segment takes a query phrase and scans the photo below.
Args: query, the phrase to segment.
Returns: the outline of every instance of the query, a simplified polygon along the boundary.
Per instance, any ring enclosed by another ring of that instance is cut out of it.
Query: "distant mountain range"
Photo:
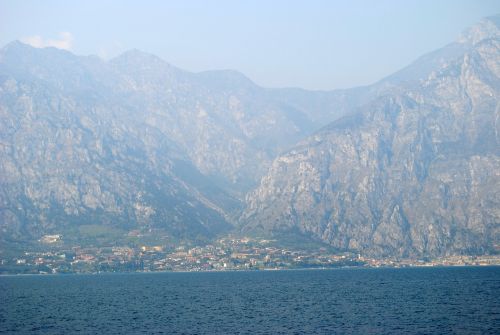
[[[237,71],[213,71],[192,73],[177,68],[154,56],[133,49],[107,62],[92,56],[84,58],[56,48],[37,49],[15,41],[0,49],[0,249],[35,241],[47,234],[76,235],[75,226],[95,224],[124,231],[159,228],[180,239],[209,239],[232,231],[276,237],[287,234],[374,256],[410,256],[497,252],[499,248],[500,205],[500,109],[497,101],[500,87],[499,16],[488,18],[466,31],[458,41],[417,60],[414,64],[370,86],[344,90],[318,91],[261,88]]]

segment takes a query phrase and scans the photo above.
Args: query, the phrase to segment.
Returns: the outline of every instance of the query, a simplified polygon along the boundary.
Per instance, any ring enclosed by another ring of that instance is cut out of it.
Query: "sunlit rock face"
[[[431,256],[462,253],[498,252],[500,223],[500,110],[498,98],[500,89],[500,60],[499,17],[493,17],[466,31],[457,42],[423,57],[407,68],[383,80],[372,88],[379,92],[373,99],[349,115],[330,124],[275,159],[258,187],[247,196],[247,207],[241,218],[244,231],[279,234],[294,231],[323,241],[337,248],[359,251],[364,254],[378,256]]]

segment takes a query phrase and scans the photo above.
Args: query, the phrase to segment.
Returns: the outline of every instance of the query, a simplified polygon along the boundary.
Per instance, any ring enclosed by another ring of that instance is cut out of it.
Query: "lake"
[[[122,274],[7,276],[0,277],[0,333],[66,334],[79,332],[85,334],[349,334],[430,334],[500,334],[500,267],[441,267],[437,268],[305,270],[299,271],[271,271],[192,273],[144,273]]]

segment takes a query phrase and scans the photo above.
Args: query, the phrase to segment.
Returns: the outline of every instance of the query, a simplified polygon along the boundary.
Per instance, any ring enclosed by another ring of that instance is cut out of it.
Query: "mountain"
[[[346,91],[314,92],[298,89],[266,89],[258,86],[239,72],[229,70],[193,73],[174,67],[156,56],[136,50],[131,50],[107,62],[94,56],[84,57],[54,48],[37,49],[16,41],[0,49],[0,243],[4,247],[9,243],[35,241],[45,234],[63,234],[67,238],[74,237],[79,227],[93,225],[119,230],[122,235],[136,229],[163,229],[166,233],[179,238],[211,238],[232,229],[243,205],[244,194],[257,184],[275,156],[312,132],[350,110],[358,102]]]
[[[217,206],[192,190],[175,172],[177,167],[185,165],[194,170],[184,154],[155,128],[144,125],[132,126],[137,119],[134,112],[111,87],[119,81],[108,75],[112,73],[105,64],[95,59],[80,59],[71,54],[55,49],[38,50],[15,42],[3,49],[1,55],[1,82],[0,99],[1,121],[0,198],[1,208],[0,213],[1,237],[8,241],[32,241],[47,233],[62,233],[67,236],[78,225],[101,224],[128,230],[139,227],[165,227],[170,233],[180,236],[209,236],[227,230],[229,226]]]
[[[0,48],[0,254],[12,246],[35,245],[46,234],[62,235],[68,245],[77,245],[86,236],[99,236],[91,241],[92,245],[127,244],[144,231],[153,236],[202,242],[238,229],[246,233],[277,236],[286,235],[328,244],[335,248],[377,256],[431,256],[463,253],[467,254],[498,252],[499,216],[499,91],[498,16],[486,19],[466,32],[455,42],[422,57],[404,69],[370,86],[334,91],[310,91],[297,88],[272,89],[260,87],[236,70],[224,70],[195,73],[182,70],[151,54],[132,49],[107,62],[93,56],[80,56],[54,48],[34,48],[16,41]]]
[[[246,197],[247,206],[241,218],[243,231],[271,235],[294,234],[321,241],[341,250],[349,250],[376,257],[393,256],[405,257],[495,253],[500,249],[500,114],[499,96],[500,86],[500,16],[487,18],[468,30],[455,42],[437,51],[424,56],[408,67],[366,89],[373,92],[360,107],[318,131],[275,159],[258,187]]]

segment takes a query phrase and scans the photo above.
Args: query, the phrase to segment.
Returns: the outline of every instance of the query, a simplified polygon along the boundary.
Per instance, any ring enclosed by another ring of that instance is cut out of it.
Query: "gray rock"
[[[0,239],[36,239],[46,233],[58,233],[79,224],[104,224],[126,229],[138,228],[163,228],[176,236],[187,237],[205,236],[212,237],[231,228],[240,213],[245,192],[255,186],[277,154],[316,129],[341,115],[355,103],[343,92],[312,92],[296,89],[270,90],[259,87],[236,71],[216,71],[192,73],[177,68],[152,55],[132,50],[106,63],[96,57],[82,57],[54,48],[35,49],[19,42],[13,42],[0,50],[0,204]]]
[[[431,256],[461,253],[475,254],[498,252],[500,223],[500,110],[498,97],[500,92],[500,43],[497,17],[493,17],[468,30],[457,42],[422,58],[411,66],[371,87],[379,92],[376,97],[351,114],[332,123],[274,160],[266,176],[262,178],[260,186],[247,196],[247,206],[241,218],[244,231],[276,234],[296,230],[343,250],[351,250],[374,256]]]

